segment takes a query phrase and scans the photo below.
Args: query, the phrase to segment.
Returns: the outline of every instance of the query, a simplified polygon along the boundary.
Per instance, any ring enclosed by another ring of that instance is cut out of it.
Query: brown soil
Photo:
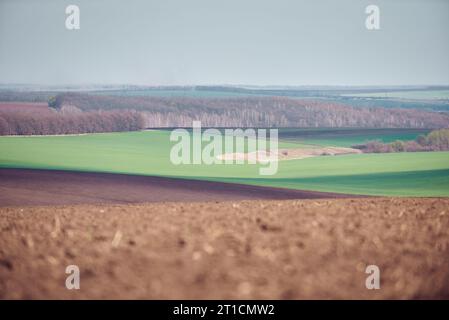
[[[365,198],[359,199],[306,200],[183,203],[158,203],[134,205],[92,205],[0,208],[0,298],[30,298],[83,299],[87,298],[226,299],[254,299],[351,298],[370,299],[449,298],[449,199]],[[81,273],[81,290],[70,290],[65,289],[65,267],[74,264],[80,267]],[[371,264],[379,266],[381,273],[381,290],[367,290],[365,286],[365,267]]]
[[[312,148],[305,148],[283,149],[279,150],[278,156],[279,160],[285,160],[302,159],[319,156],[331,156],[353,154],[359,154],[363,152],[358,149],[342,147],[314,147]]]
[[[0,206],[83,204],[116,203],[127,203],[175,201],[184,201],[188,202],[197,201],[239,200],[250,199],[304,199],[327,198],[348,197],[347,195],[275,188],[251,186],[246,185],[154,177],[99,173],[90,173],[44,170],[8,169],[0,169]]]
[[[307,148],[302,148],[280,149],[275,152],[273,151],[267,151],[261,150],[256,152],[246,153],[231,153],[220,155],[217,159],[223,160],[266,161],[274,161],[306,159],[307,158],[321,156],[331,156],[353,154],[360,154],[363,152],[358,149],[342,147],[311,147]]]

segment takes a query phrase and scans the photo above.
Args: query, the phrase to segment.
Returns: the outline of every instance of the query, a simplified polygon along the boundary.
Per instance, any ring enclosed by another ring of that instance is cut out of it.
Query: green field
[[[195,179],[245,183],[249,184],[346,193],[374,195],[417,196],[449,196],[449,152],[370,154],[318,157],[300,160],[280,161],[277,175],[271,176],[259,176],[259,165],[174,165],[168,160],[172,144],[169,140],[169,131],[145,131],[141,132],[94,134],[75,136],[20,137],[0,137],[0,168],[32,168],[106,172],[166,176]],[[296,143],[282,142],[280,147],[297,147]]]

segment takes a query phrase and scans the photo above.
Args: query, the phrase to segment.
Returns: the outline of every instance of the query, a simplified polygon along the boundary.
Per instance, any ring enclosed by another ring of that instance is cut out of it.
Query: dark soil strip
[[[89,204],[110,203],[132,203],[182,201],[186,202],[197,201],[213,201],[255,199],[309,199],[350,197],[347,195],[266,187],[253,186],[238,184],[146,176],[118,174],[77,172],[49,170],[11,169],[0,169],[0,206],[39,205]]]

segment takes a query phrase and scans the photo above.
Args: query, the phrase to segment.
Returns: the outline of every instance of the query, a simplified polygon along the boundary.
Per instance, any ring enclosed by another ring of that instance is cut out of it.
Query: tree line
[[[104,111],[94,111],[78,113],[44,112],[37,110],[34,113],[17,111],[2,111],[0,108],[0,135],[42,135],[65,134],[93,133],[100,132],[135,131],[143,128],[143,120],[142,115],[138,112],[130,110]]]
[[[348,127],[371,128],[443,128],[449,126],[449,115],[445,113],[411,109],[372,107],[357,107],[324,100],[295,99],[283,97],[237,97],[233,98],[149,97],[104,96],[78,93],[68,93],[58,95],[53,102],[55,108],[63,110],[69,108],[75,108],[83,111],[96,110],[110,110],[133,109],[143,113],[145,127],[190,127],[194,119],[202,122],[203,126],[214,127]]]
[[[384,143],[380,141],[370,141],[363,145],[355,147],[360,149],[365,153],[380,153],[403,152],[410,152],[433,151],[449,151],[449,129],[441,129],[439,130],[432,130],[429,134],[425,135],[420,135],[416,140],[408,141],[397,140],[393,142],[389,143]]]
[[[25,108],[0,108],[0,135],[67,134],[139,130],[143,128],[174,127],[190,127],[193,121],[198,120],[202,122],[203,127],[301,127],[305,128],[318,127],[335,128],[339,127],[366,128],[444,128],[449,126],[449,115],[441,112],[434,112],[414,109],[368,108],[349,106],[326,100],[304,100],[281,97],[245,97],[223,98],[163,97],[133,97],[96,95],[83,93],[64,93],[48,97],[48,107],[35,109],[29,106]]]

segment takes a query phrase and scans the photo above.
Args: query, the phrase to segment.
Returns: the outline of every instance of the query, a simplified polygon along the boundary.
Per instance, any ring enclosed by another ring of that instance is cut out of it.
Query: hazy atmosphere
[[[248,0],[208,1],[204,0],[122,1],[88,0],[58,1],[0,0],[0,83],[59,84],[113,84],[122,83],[156,85],[221,84],[288,85],[392,85],[449,84],[449,42],[446,34],[449,27],[449,1],[440,0],[374,1],[354,0],[336,1]],[[365,28],[365,7],[374,3],[380,7],[380,30],[370,31]],[[74,3],[80,7],[80,30],[66,30],[65,25],[65,7]]]

